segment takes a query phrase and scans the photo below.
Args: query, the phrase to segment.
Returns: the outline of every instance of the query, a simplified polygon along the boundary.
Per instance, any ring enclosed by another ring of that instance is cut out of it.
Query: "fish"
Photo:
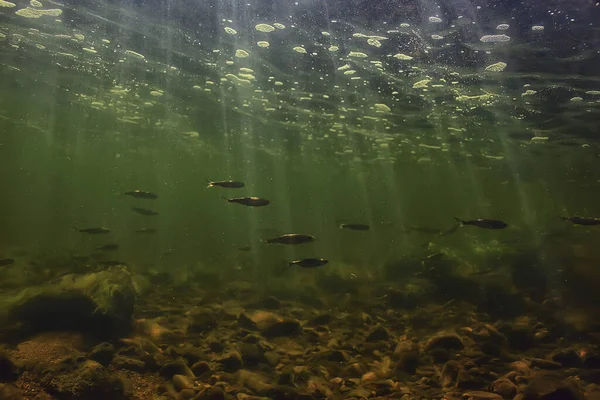
[[[592,226],[596,225],[600,225],[600,218],[590,217],[584,217],[574,216],[572,217],[560,217],[562,220],[570,222],[575,225]]]
[[[340,229],[347,229],[352,230],[365,231],[370,229],[370,226],[366,224],[354,223],[342,223],[339,225]]]
[[[132,207],[132,211],[145,216],[153,216],[158,215],[158,212],[151,210],[143,208],[136,207]]]
[[[96,249],[96,250],[103,251],[111,251],[116,250],[120,247],[119,246],[118,244],[106,244],[108,245],[101,246]]]
[[[462,226],[466,225],[470,225],[486,229],[505,229],[508,225],[502,221],[490,219],[478,219],[466,221],[460,219],[456,217],[454,217]]]
[[[141,199],[157,199],[158,195],[154,193],[138,190],[132,190],[134,191],[130,191],[123,193],[126,195]]]
[[[242,188],[246,185],[242,182],[230,180],[225,180],[227,181],[209,181],[207,188],[213,187],[232,188]]]
[[[15,260],[11,258],[3,258],[5,259],[0,259],[0,267],[7,266],[14,264]]]
[[[257,207],[266,206],[270,204],[269,200],[257,197],[240,197],[236,198],[224,198],[230,203],[235,203],[251,207]]]
[[[252,250],[252,247],[250,246],[246,246],[238,248],[239,252],[240,251],[248,252]]]
[[[291,245],[300,244],[311,242],[315,240],[315,237],[311,235],[299,234],[295,234],[286,234],[267,240],[267,244],[287,244]]]
[[[143,228],[135,231],[136,233],[151,234],[155,233],[158,231],[154,228]]]
[[[110,230],[106,228],[100,227],[92,227],[94,228],[90,228],[80,229],[79,232],[91,234],[105,234],[110,232]]]
[[[107,260],[105,261],[100,261],[96,262],[100,265],[109,266],[125,265],[129,265],[126,262],[114,260]]]
[[[306,259],[301,259],[288,262],[290,267],[294,266],[298,266],[302,268],[315,268],[323,266],[329,263],[329,261],[325,259],[321,258],[304,258]]]

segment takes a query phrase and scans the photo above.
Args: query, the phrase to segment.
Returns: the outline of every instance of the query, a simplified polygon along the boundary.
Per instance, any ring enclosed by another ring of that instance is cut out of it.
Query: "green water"
[[[100,254],[95,260],[122,260],[138,271],[166,271],[187,280],[195,270],[243,275],[260,284],[282,276],[287,261],[308,257],[326,257],[331,263],[322,270],[361,282],[384,277],[386,265],[441,252],[464,262],[468,271],[478,271],[507,253],[539,252],[552,259],[560,246],[579,246],[580,256],[591,257],[598,232],[592,228],[573,228],[558,216],[598,216],[598,122],[600,81],[596,69],[598,7],[588,2],[563,11],[557,6],[454,2],[363,5],[332,2],[253,2],[249,5],[231,1],[144,3],[61,3],[47,1],[39,9],[59,9],[63,13],[29,18],[14,13],[28,5],[0,8],[0,63],[2,70],[0,109],[0,173],[3,191],[0,197],[0,256],[14,258],[16,271],[55,268],[66,260],[98,253],[95,248],[116,242],[119,250]],[[447,237],[406,231],[412,225],[447,230],[456,225],[455,216],[463,219],[490,218],[505,221],[510,227],[499,232],[465,226]],[[314,234],[316,242],[298,246],[265,245],[262,241],[282,233]],[[273,201],[269,206],[255,209],[227,203],[222,197],[259,196]],[[247,184],[243,189],[206,188],[208,180],[235,179]],[[122,193],[137,189],[158,193],[157,200],[134,199]],[[369,232],[340,230],[339,221],[370,224]],[[107,226],[108,235],[84,235],[78,229]],[[510,35],[510,42],[484,43],[482,35]],[[158,216],[140,216],[131,207],[152,208]],[[499,61],[507,64],[503,71],[485,70]],[[141,228],[156,228],[157,234],[134,233]],[[254,26],[268,23],[272,32],[261,32]],[[495,28],[502,23],[511,24],[507,31]]]

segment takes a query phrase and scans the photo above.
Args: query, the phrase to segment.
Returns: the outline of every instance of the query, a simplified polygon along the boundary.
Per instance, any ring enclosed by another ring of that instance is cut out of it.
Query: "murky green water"
[[[598,74],[598,5],[588,2],[561,5],[455,1],[440,2],[253,2],[213,1],[190,4],[181,2],[2,3],[0,33],[2,77],[0,159],[3,193],[0,197],[2,256],[14,258],[21,269],[36,258],[87,257],[103,244],[119,244],[117,251],[102,252],[93,259],[123,261],[143,270],[189,271],[196,269],[244,271],[258,278],[289,260],[307,257],[327,257],[330,270],[362,279],[380,274],[384,265],[409,257],[419,257],[440,251],[476,263],[504,252],[541,247],[550,235],[562,235],[564,242],[593,241],[594,229],[573,229],[558,216],[596,216],[599,189],[597,127],[600,98]],[[456,226],[455,216],[463,219],[488,218],[505,221],[509,228],[497,232],[468,226],[446,236],[407,230],[414,226],[444,231]],[[315,235],[316,242],[298,246],[267,246],[261,240],[291,232]],[[272,200],[268,207],[253,208],[227,203],[222,197],[257,196]],[[207,180],[235,179],[246,183],[243,189],[206,188]],[[158,193],[157,200],[141,200],[122,195],[134,188]],[[369,224],[370,231],[340,230],[339,221]],[[106,226],[111,232],[105,235],[84,235],[78,229]],[[144,207],[159,212],[154,217],[133,213],[130,207]],[[134,233],[143,228],[157,229],[155,234]]]

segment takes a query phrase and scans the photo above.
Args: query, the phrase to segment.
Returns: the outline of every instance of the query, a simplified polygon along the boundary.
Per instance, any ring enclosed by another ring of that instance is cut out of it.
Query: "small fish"
[[[508,225],[502,221],[490,219],[478,219],[467,221],[462,220],[456,217],[454,217],[459,223],[460,221],[461,226],[468,225],[476,226],[481,228],[488,229],[505,229]]]
[[[80,229],[79,232],[91,234],[105,234],[110,232],[110,230],[106,228],[100,227],[93,227],[95,228],[90,228]]]
[[[98,261],[98,263],[99,265],[110,266],[125,265],[129,265],[126,262],[114,260],[107,260],[105,261]]]
[[[238,248],[238,250],[246,252],[248,252],[252,250],[252,247],[250,246],[246,246]]]
[[[226,198],[226,200],[230,203],[235,203],[251,207],[257,207],[266,206],[270,204],[269,200],[257,197],[240,197],[238,198]]]
[[[586,218],[586,217],[573,216],[575,217],[560,217],[560,219],[570,222],[575,225],[592,226],[596,225],[600,225],[600,218],[590,217]]]
[[[135,231],[137,233],[148,234],[152,234],[157,232],[158,231],[154,228],[143,228]]]
[[[136,207],[132,207],[132,211],[145,216],[153,216],[158,215],[158,212],[151,210],[143,208]]]
[[[321,258],[304,258],[306,259],[302,259],[289,262],[290,267],[294,266],[298,266],[302,268],[315,268],[323,266],[329,263],[329,261],[325,259]]]
[[[102,251],[113,251],[118,249],[120,245],[116,244],[106,244],[108,245],[101,246],[97,248],[97,250]]]
[[[130,191],[123,193],[126,195],[141,199],[157,199],[158,195],[154,193],[138,190],[132,190],[134,191]]]
[[[225,180],[227,181],[209,181],[207,188],[213,187],[232,188],[242,188],[246,185],[242,182],[230,180]]]
[[[293,245],[306,243],[314,241],[315,237],[310,235],[298,234],[285,234],[280,236],[279,236],[272,239],[268,239],[267,242],[269,244],[286,244]]]
[[[339,225],[340,229],[347,229],[352,230],[365,231],[370,229],[370,226],[365,224],[355,223],[343,223]]]
[[[0,259],[0,267],[7,266],[14,264],[15,260],[11,258],[3,258],[5,259]]]

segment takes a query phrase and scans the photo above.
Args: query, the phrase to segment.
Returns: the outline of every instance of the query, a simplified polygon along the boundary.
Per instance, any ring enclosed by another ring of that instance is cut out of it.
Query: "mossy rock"
[[[127,334],[131,328],[131,323],[136,292],[132,276],[125,266],[116,266],[98,272],[76,275],[72,274],[62,277],[59,281],[25,289],[21,291],[4,295],[0,300],[0,334],[9,340],[48,331],[74,331],[93,335],[100,338],[112,338]]]

